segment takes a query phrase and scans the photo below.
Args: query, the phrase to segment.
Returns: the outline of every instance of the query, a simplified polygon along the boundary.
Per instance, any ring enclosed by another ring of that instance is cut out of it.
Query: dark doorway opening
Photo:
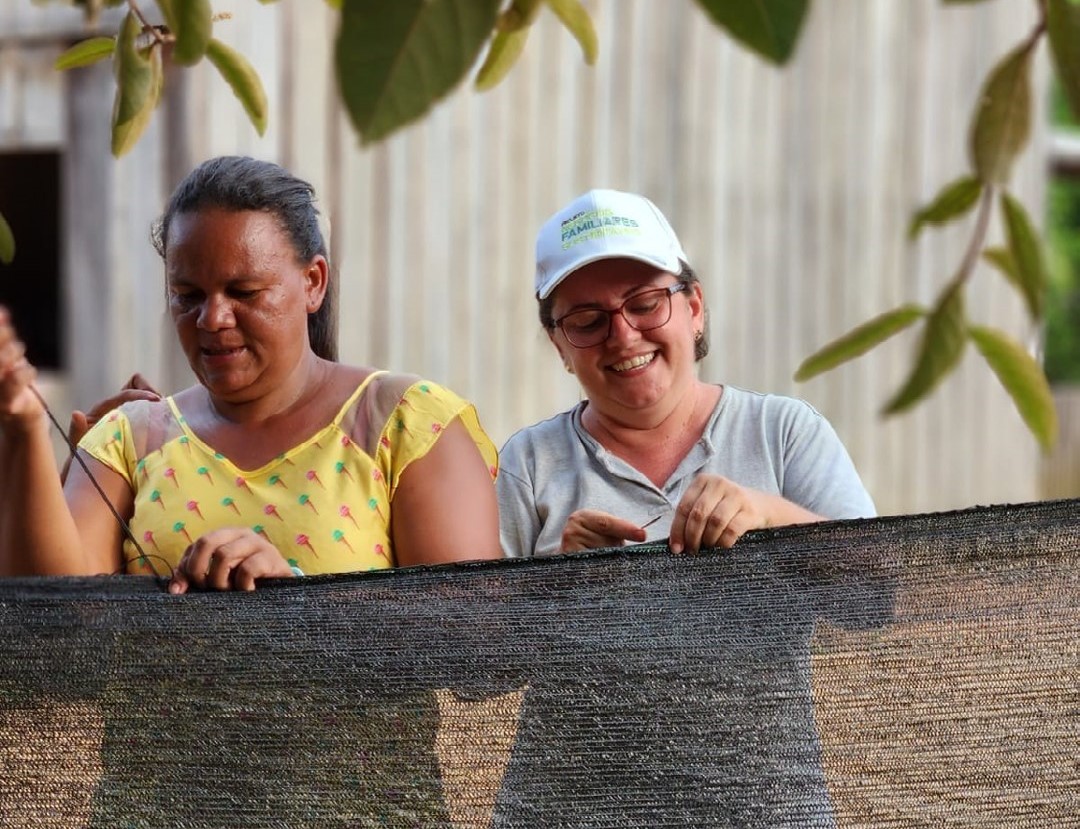
[[[27,345],[28,358],[38,369],[55,370],[63,368],[63,350],[60,223],[60,153],[50,151],[26,151],[22,152],[0,152],[0,210],[10,225],[15,238],[16,252],[14,261],[9,266],[0,266],[0,303],[10,311],[20,337]]]

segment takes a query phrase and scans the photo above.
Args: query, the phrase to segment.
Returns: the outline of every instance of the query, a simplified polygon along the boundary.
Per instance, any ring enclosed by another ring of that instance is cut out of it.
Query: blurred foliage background
[[[1048,184],[1048,199],[1046,223],[1046,237],[1051,253],[1051,278],[1046,303],[1044,364],[1047,376],[1052,384],[1080,384],[1080,169],[1074,167],[1053,174]],[[1054,84],[1051,95],[1050,114],[1054,128],[1080,142],[1080,122],[1073,116],[1060,85]]]

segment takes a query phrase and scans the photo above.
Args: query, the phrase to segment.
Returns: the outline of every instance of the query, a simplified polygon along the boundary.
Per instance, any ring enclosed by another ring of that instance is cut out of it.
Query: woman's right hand
[[[124,403],[137,400],[156,401],[162,399],[160,394],[141,374],[135,373],[117,393],[97,403],[86,412],[76,410],[72,412],[68,433],[71,443],[77,445],[82,438],[103,416]]]
[[[25,347],[13,327],[8,310],[0,306],[0,427],[8,434],[28,431],[41,422],[45,409],[40,399],[34,392],[32,385],[37,373],[26,357]]]
[[[228,591],[233,590],[254,591],[256,578],[295,577],[294,571],[278,550],[263,536],[246,527],[229,527],[215,530],[199,538],[188,547],[175,570],[169,585],[170,594],[184,593],[191,587],[206,590]]]
[[[576,511],[569,516],[561,537],[561,552],[570,552],[607,547],[618,547],[628,541],[637,543],[646,541],[646,531],[632,522],[601,511],[582,509]]]

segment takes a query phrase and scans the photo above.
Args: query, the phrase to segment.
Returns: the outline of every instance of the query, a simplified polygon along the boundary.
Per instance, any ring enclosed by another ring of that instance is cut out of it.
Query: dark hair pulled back
[[[234,211],[261,211],[275,216],[288,237],[299,261],[307,262],[317,255],[329,258],[326,243],[319,225],[314,188],[277,164],[243,156],[222,156],[205,161],[193,170],[173,191],[160,218],[152,225],[151,240],[160,256],[165,259],[170,225],[177,215],[211,209]],[[308,330],[311,347],[318,356],[330,360],[337,360],[337,285],[331,268],[330,282],[320,308],[308,315]]]

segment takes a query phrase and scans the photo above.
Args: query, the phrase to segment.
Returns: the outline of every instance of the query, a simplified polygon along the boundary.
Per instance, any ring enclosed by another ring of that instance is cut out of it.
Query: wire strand
[[[170,579],[161,575],[152,562],[152,558],[160,558],[160,556],[151,557],[147,555],[133,534],[129,526],[116,509],[78,452],[78,448],[71,440],[66,432],[56,419],[40,392],[34,385],[29,385],[30,389],[44,407],[46,414],[61,436],[68,448],[73,459],[77,462],[97,491],[99,495],[114,517],[126,537],[133,545],[139,554],[136,560],[144,560],[149,566],[159,583],[167,583]]]

